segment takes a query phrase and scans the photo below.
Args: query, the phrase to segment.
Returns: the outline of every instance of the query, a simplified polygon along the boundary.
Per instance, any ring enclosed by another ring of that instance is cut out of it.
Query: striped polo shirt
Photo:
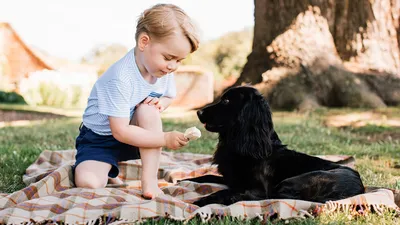
[[[132,118],[136,105],[149,96],[158,97],[164,96],[174,98],[176,95],[176,90],[173,73],[168,74],[159,79],[153,84],[148,83],[142,76],[135,61],[134,52],[132,48],[126,55],[116,62],[102,75],[98,78],[91,91],[86,108],[83,115],[83,124],[94,132],[100,135],[112,135],[109,122],[108,116],[127,118]]]

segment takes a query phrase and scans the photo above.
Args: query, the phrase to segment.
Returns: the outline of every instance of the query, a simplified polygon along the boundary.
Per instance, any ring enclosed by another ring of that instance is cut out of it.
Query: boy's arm
[[[175,150],[185,146],[188,142],[187,138],[185,137],[183,133],[175,131],[167,132],[159,132],[149,131],[138,126],[133,125],[129,125],[129,118],[125,118],[113,117],[109,116],[110,126],[113,137],[119,141],[123,143],[138,147],[149,148],[155,148],[162,147],[166,146],[167,148]]]
[[[140,147],[155,148],[166,146],[166,142],[164,136],[164,132],[157,132],[149,131],[138,126],[129,125],[131,119],[125,118],[113,117],[109,116],[110,126],[114,138],[123,143],[131,145]]]

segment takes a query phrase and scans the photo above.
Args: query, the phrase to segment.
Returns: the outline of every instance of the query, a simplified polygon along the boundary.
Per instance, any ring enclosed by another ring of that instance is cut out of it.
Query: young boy
[[[91,92],[83,117],[83,123],[80,129],[80,133],[76,140],[77,155],[74,167],[75,183],[77,187],[96,188],[105,187],[110,177],[110,183],[123,183],[117,178],[118,172],[118,161],[141,158],[143,168],[141,177],[143,197],[152,198],[163,192],[158,186],[157,175],[162,146],[171,149],[178,149],[186,145],[188,141],[180,131],[163,132],[160,113],[169,106],[176,94],[173,72],[177,69],[181,61],[191,53],[197,50],[199,42],[193,23],[183,10],[173,4],[158,4],[144,11],[138,21],[135,38],[137,46],[115,63],[98,79]]]

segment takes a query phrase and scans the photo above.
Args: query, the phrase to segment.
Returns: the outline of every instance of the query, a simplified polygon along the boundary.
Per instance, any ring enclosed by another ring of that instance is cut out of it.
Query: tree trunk
[[[400,103],[400,91],[399,24],[400,0],[255,0],[255,22],[253,44],[253,49],[243,70],[235,85],[239,85],[243,83],[259,84],[255,86],[260,89],[276,107],[285,108],[297,108],[303,105],[314,105],[364,107],[379,107]],[[391,87],[386,89],[381,85]]]
[[[351,63],[352,66],[356,65],[363,70],[371,70],[391,73],[396,75],[400,72],[398,32],[399,14],[400,5],[398,0],[361,0],[343,1],[336,2],[336,15],[333,35],[338,52],[343,61]]]

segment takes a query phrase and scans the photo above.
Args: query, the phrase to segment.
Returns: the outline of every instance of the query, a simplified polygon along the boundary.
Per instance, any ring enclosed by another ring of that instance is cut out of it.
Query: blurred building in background
[[[22,78],[27,77],[30,72],[38,71],[46,69],[51,70],[54,68],[37,56],[22,40],[19,36],[8,23],[0,23],[0,76],[1,86],[0,88],[8,90],[18,90],[18,85]]]

